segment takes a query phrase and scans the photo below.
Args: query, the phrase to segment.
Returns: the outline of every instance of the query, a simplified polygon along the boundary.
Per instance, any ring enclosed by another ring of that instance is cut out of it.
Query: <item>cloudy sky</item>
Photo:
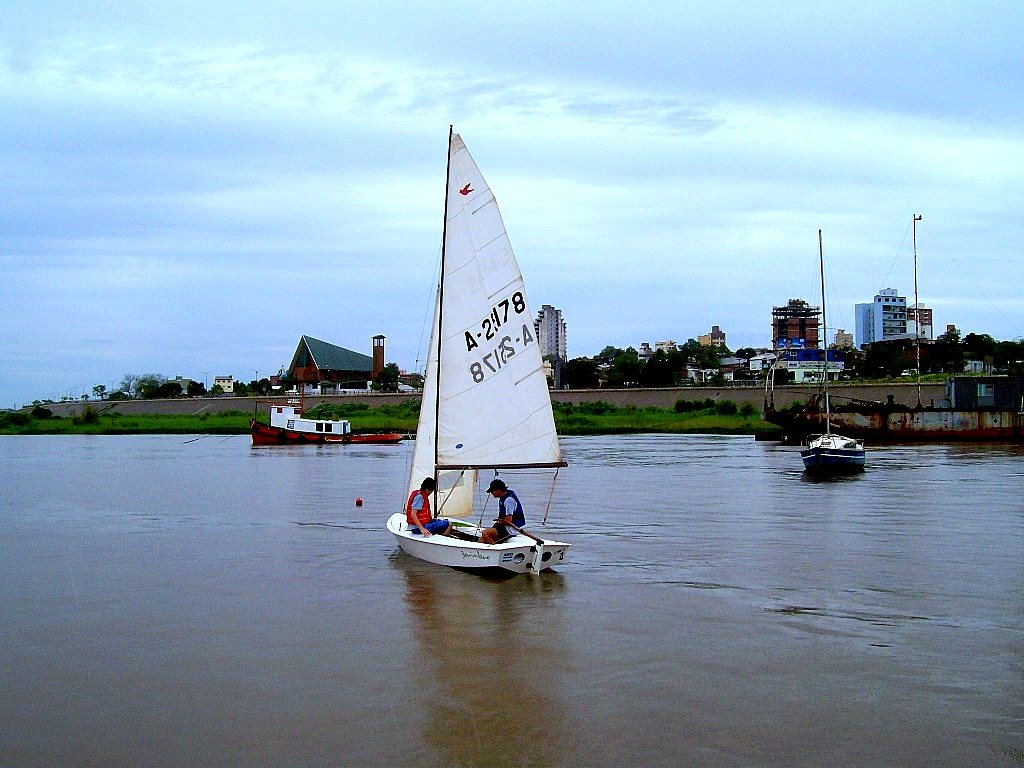
[[[439,251],[448,124],[460,132],[496,194],[535,309],[545,302],[564,310],[571,357],[594,354],[604,347],[694,338],[719,324],[732,347],[769,345],[771,308],[795,297],[819,304],[817,229],[824,230],[830,327],[854,328],[854,305],[891,286],[913,300],[912,215],[924,215],[918,227],[919,294],[941,332],[947,324],[1006,340],[1024,335],[1020,273],[1024,190],[1024,13],[1019,2],[478,2],[237,2],[0,2],[0,256],[4,301],[0,324],[0,408],[116,386],[126,373],[253,379],[286,366],[302,333],[367,353],[374,333],[387,335],[387,359],[410,371],[421,366]]]

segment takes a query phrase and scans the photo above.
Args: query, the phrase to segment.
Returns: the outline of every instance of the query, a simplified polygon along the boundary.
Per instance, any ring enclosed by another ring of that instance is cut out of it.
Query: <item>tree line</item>
[[[963,372],[967,361],[981,362],[987,372],[1011,375],[1024,375],[1024,340],[999,341],[987,334],[969,333],[961,337],[961,332],[954,327],[929,343],[922,343],[918,351],[913,339],[901,339],[871,344],[864,350],[844,349],[847,374],[852,378],[886,378],[899,376],[903,371],[916,369],[919,351],[921,374],[958,374]]]
[[[565,361],[560,370],[560,385],[570,389],[592,389],[603,385],[611,388],[634,387],[677,387],[692,382],[683,375],[688,367],[715,371],[711,383],[725,383],[719,369],[720,359],[734,355],[725,345],[702,345],[690,338],[686,343],[673,350],[657,350],[646,360],[642,360],[634,347],[623,349],[608,345],[593,357],[580,357]],[[752,348],[742,348],[736,351],[735,356],[748,359],[758,353]]]
[[[106,385],[97,385],[92,388],[93,398],[103,400],[117,400],[140,399],[144,400],[215,396],[226,394],[221,386],[216,384],[208,390],[204,382],[190,381],[184,389],[179,381],[170,380],[165,376],[153,373],[144,374],[125,374],[115,391],[108,391]],[[233,381],[233,394],[237,396],[268,396],[275,392],[274,385],[268,377],[248,381]],[[390,362],[372,382],[373,391],[397,392],[401,372],[396,364]],[[288,384],[283,378],[282,383]]]
[[[1000,341],[987,334],[970,333],[963,335],[954,327],[931,342],[922,343],[918,351],[912,338],[874,343],[861,350],[849,347],[838,350],[844,361],[844,378],[857,379],[896,378],[909,369],[915,370],[919,351],[922,374],[961,374],[967,361],[980,361],[991,372],[1012,375],[1024,375],[1024,339]],[[731,352],[724,344],[704,346],[690,338],[686,343],[671,351],[657,350],[645,362],[634,347],[620,348],[608,345],[595,356],[574,358],[560,364],[560,385],[570,389],[623,388],[634,387],[657,388],[685,386],[693,382],[684,375],[690,367],[715,372],[707,383],[720,386],[726,382],[719,369],[721,358],[733,356],[747,360],[764,351],[746,347]],[[94,386],[91,391],[96,399],[119,400],[216,396],[225,393],[218,384],[209,389],[202,382],[190,381],[183,390],[180,383],[154,373],[124,375],[116,391],[108,391],[105,385]],[[372,383],[373,391],[398,392],[401,371],[396,364],[390,362]],[[247,382],[234,381],[234,394],[267,396],[275,392],[270,379],[265,377]],[[422,377],[412,375],[408,383],[422,386]]]
[[[918,351],[913,339],[901,339],[870,344],[862,351],[849,346],[838,351],[844,362],[844,378],[855,379],[896,378],[909,369],[916,369],[919,350],[922,374],[958,374],[964,372],[965,363],[972,360],[981,362],[988,372],[1024,376],[1024,340],[999,341],[987,334],[968,333],[962,336],[956,328],[952,328],[931,342],[922,343]],[[689,368],[716,371],[707,382],[712,385],[724,385],[725,379],[720,370],[720,359],[732,356],[745,360],[771,350],[746,347],[732,352],[724,345],[703,346],[690,338],[686,343],[671,351],[657,350],[645,362],[634,347],[620,348],[608,345],[595,356],[574,358],[562,363],[559,380],[562,387],[572,389],[591,389],[601,387],[676,387],[693,383],[685,374]]]

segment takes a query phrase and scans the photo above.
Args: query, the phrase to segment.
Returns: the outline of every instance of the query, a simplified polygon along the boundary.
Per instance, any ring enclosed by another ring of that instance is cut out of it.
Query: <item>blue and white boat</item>
[[[806,472],[825,474],[863,471],[865,464],[865,449],[863,441],[831,432],[831,418],[828,387],[827,347],[823,372],[823,397],[825,405],[825,433],[820,435],[812,435],[807,447],[800,452]],[[825,310],[825,293],[822,233],[819,228],[819,259],[821,279],[823,337],[827,340],[827,324]]]
[[[863,471],[865,464],[865,450],[863,441],[832,433],[812,436],[807,448],[801,450],[805,471],[811,472],[834,473]]]

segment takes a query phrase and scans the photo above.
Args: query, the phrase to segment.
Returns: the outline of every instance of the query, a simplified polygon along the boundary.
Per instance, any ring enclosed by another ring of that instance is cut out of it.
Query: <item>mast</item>
[[[826,312],[824,272],[822,236],[822,230],[818,229],[819,249],[819,258],[821,289],[822,307],[822,322],[824,342],[824,356],[823,379],[824,392],[826,411],[826,434],[830,434],[830,402],[828,390],[828,338]]]
[[[434,475],[436,481],[438,458],[439,431],[441,355],[444,301],[445,265],[448,204],[451,160],[451,148],[453,133],[453,125],[449,125],[448,149],[446,165],[446,176],[444,200],[444,216],[439,280],[438,303],[438,318],[436,360],[437,372],[436,377],[434,411],[435,411],[434,426]]]
[[[916,223],[922,219],[922,215],[918,214],[914,214],[912,219],[913,237],[914,271],[915,323],[915,345],[916,367],[917,393],[917,408],[921,409],[921,373],[920,350],[921,314],[918,296],[917,259],[916,236]]]

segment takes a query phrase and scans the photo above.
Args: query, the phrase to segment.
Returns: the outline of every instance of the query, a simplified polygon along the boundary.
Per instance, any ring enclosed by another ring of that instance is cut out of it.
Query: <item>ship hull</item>
[[[875,442],[946,441],[997,441],[1020,442],[1024,439],[1024,414],[1014,411],[985,410],[937,409],[924,408],[911,410],[867,410],[831,411],[830,427],[846,435]],[[809,434],[820,433],[823,429],[824,414],[812,411],[798,412],[767,411],[764,419],[781,427],[787,441],[802,441]]]
[[[334,434],[312,433],[286,429],[268,425],[255,420],[250,420],[250,428],[253,446],[317,444],[396,444],[404,438],[401,433],[347,434]]]

